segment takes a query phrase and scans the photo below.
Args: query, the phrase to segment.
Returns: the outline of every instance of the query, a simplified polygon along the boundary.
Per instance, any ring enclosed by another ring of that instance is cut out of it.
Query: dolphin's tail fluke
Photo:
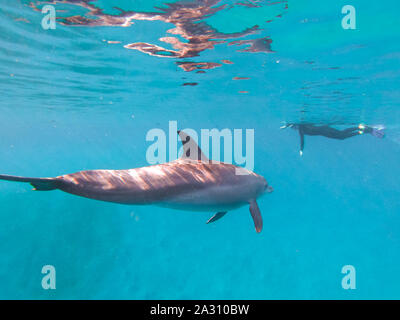
[[[41,191],[47,191],[57,189],[59,186],[59,181],[61,181],[57,178],[35,178],[23,177],[7,175],[0,175],[0,180],[14,181],[19,182],[26,182],[31,184],[34,188],[34,190]]]

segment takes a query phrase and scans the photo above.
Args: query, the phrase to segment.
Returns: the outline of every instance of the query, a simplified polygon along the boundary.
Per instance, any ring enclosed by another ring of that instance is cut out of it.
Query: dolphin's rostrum
[[[4,175],[0,175],[0,180],[28,182],[38,191],[45,191],[58,189],[76,195],[93,199],[124,204],[134,204],[139,205],[150,204],[179,209],[198,211],[211,211],[218,212],[206,222],[213,222],[223,217],[227,211],[249,204],[256,231],[261,232],[263,223],[261,215],[256,199],[263,194],[272,190],[263,177],[245,169],[229,164],[209,160],[203,153],[194,140],[182,131],[177,131],[183,144],[183,155],[179,159],[167,163],[126,170],[95,170],[83,171],[51,178],[32,178]]]

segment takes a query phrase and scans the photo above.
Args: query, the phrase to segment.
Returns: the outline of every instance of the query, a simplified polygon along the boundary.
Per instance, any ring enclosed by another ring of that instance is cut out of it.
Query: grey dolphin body
[[[58,189],[76,195],[93,199],[124,204],[139,205],[152,204],[171,208],[198,211],[218,211],[215,215],[209,219],[207,223],[220,219],[228,211],[250,203],[250,211],[254,221],[256,231],[260,232],[262,228],[262,218],[256,200],[263,193],[272,191],[263,177],[245,169],[233,165],[208,160],[201,151],[193,139],[182,131],[177,131],[183,143],[183,156],[177,160],[168,163],[126,170],[95,170],[83,171],[51,178],[32,178],[4,175],[0,175],[0,180],[28,182],[33,186],[34,190],[43,191]]]

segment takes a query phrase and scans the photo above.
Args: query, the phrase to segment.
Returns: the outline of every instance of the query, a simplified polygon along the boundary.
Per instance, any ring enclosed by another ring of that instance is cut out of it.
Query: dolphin
[[[4,180],[30,183],[38,191],[46,191],[58,189],[71,194],[92,199],[130,205],[156,205],[170,208],[197,211],[212,211],[217,212],[206,223],[215,222],[221,218],[229,211],[249,204],[256,231],[261,232],[263,224],[260,210],[256,201],[262,194],[274,191],[263,177],[244,168],[221,162],[211,161],[207,158],[193,139],[183,131],[177,131],[183,145],[183,155],[178,159],[167,163],[125,170],[94,170],[82,171],[50,178],[34,178],[4,175],[0,175],[0,180]]]

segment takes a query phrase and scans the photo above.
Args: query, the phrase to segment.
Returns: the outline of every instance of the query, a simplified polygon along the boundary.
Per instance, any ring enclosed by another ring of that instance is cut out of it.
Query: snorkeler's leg
[[[322,126],[318,128],[318,134],[326,137],[329,138],[342,140],[354,135],[358,134],[358,127],[345,129],[343,130],[339,130],[335,128],[327,126]],[[357,130],[355,134],[354,130]]]
[[[360,128],[358,127],[352,127],[342,130],[342,132],[347,133],[349,133],[360,130]]]
[[[352,127],[339,131],[338,135],[338,139],[342,139],[343,140],[347,138],[348,138],[361,134],[360,131],[359,127]]]
[[[329,138],[335,139],[342,140],[355,136],[359,134],[359,128],[357,127],[353,127],[341,130],[326,126],[326,127],[321,128],[321,135],[322,135]]]

